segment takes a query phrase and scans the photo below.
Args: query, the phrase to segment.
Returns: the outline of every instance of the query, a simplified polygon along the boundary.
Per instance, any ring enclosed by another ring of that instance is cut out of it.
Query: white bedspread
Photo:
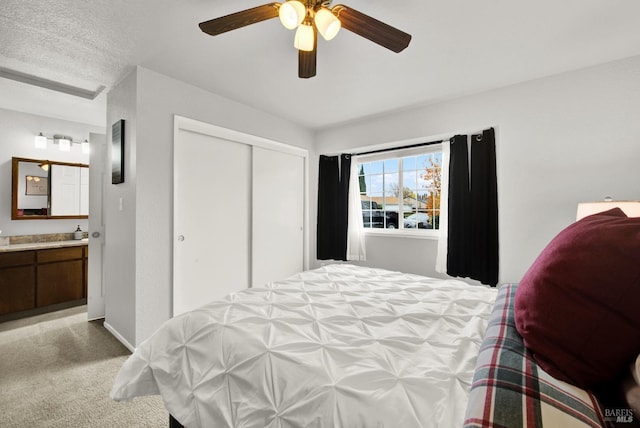
[[[461,427],[477,355],[496,296],[496,289],[471,285],[455,280],[440,280],[414,275],[342,264],[335,264],[296,275],[261,288],[248,289],[168,321],[127,360],[117,376],[111,394],[114,400],[127,400],[140,395],[161,394],[168,411],[187,427],[336,427],[354,428],[359,427]]]

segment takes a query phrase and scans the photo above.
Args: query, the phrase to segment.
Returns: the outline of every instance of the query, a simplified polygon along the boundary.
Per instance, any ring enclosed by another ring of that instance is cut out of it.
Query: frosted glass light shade
[[[35,141],[34,139],[35,147],[35,148],[42,149],[46,149],[47,147],[47,139],[41,133],[37,136],[35,136]]]
[[[282,3],[279,9],[279,17],[281,22],[285,28],[292,30],[299,26],[303,21],[306,15],[306,9],[304,5],[299,1],[295,0],[290,0]]]
[[[90,153],[90,146],[88,141],[86,140],[81,143],[82,154],[83,153],[87,154]]]
[[[305,51],[312,51],[314,47],[315,41],[315,37],[312,25],[307,24],[303,24],[298,27],[295,37],[294,45],[298,50]]]
[[[316,13],[314,19],[316,27],[318,31],[326,41],[333,39],[338,33],[341,27],[341,23],[337,17],[329,10],[325,8],[320,8]]]
[[[58,142],[60,151],[70,151],[71,145],[71,141],[66,139],[59,139]]]

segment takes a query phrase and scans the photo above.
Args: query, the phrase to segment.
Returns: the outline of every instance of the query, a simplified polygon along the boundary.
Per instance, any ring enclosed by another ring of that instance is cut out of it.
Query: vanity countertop
[[[88,245],[88,238],[78,240],[71,240],[48,242],[28,243],[18,244],[0,245],[0,253],[5,252],[21,251],[34,250],[56,248]]]

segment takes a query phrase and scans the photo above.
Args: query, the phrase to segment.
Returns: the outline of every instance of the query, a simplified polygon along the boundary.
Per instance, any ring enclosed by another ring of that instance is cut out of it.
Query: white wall
[[[107,320],[134,347],[150,335],[171,314],[172,171],[173,114],[179,115],[310,149],[310,259],[315,260],[315,233],[317,173],[317,154],[350,151],[362,147],[415,138],[454,134],[459,131],[476,131],[492,125],[496,128],[497,142],[500,230],[501,281],[518,281],[539,252],[554,235],[574,219],[577,202],[610,196],[619,199],[639,199],[640,126],[640,56],[625,60],[508,87],[444,103],[417,108],[313,133],[292,123],[139,67],[109,94],[107,129],[116,119],[127,119],[126,143],[127,147],[126,181],[124,185],[109,185],[106,194],[106,267],[111,274],[107,274]],[[406,238],[367,237],[368,265],[384,267],[435,276],[434,266],[436,241]],[[123,197],[124,212],[117,211],[118,197]]]
[[[172,240],[173,116],[179,115],[250,134],[312,150],[314,142],[312,132],[284,120],[140,67],[108,95],[108,127],[121,115],[135,118],[135,135],[131,136],[131,128],[127,132],[128,138],[134,139],[126,167],[125,183],[135,186],[133,201],[125,200],[125,214],[117,225],[120,230],[114,233],[114,219],[106,216],[106,249],[112,244],[113,234],[118,233],[123,243],[118,249],[109,248],[106,255],[108,272],[114,267],[115,251],[123,251],[126,255],[119,256],[124,266],[117,266],[127,278],[107,277],[106,290],[107,296],[106,321],[134,347],[145,339],[171,315]],[[135,299],[135,319],[126,314],[123,326],[111,309],[120,305],[128,305]],[[113,189],[108,189],[105,213],[109,214],[117,203]],[[114,97],[118,94],[125,99],[126,112],[115,113],[120,108]],[[120,279],[124,285],[114,284],[115,279]],[[111,139],[109,128],[107,140]],[[135,85],[129,83],[135,78]],[[119,292],[113,292],[119,286]]]
[[[137,76],[135,71],[125,77],[107,96],[107,151],[109,170],[107,171],[106,186],[103,196],[103,217],[105,226],[104,237],[103,261],[105,296],[105,323],[108,328],[112,329],[131,346],[135,346],[136,298],[136,284],[135,280],[136,258],[136,188],[137,176],[135,167],[137,142]],[[124,183],[111,184],[111,125],[124,118],[124,161]],[[119,208],[122,199],[122,210]]]
[[[79,145],[73,145],[71,152],[60,152],[56,146],[49,144],[47,149],[35,149],[34,144],[34,136],[41,132],[46,136],[51,137],[55,134],[67,135],[78,141],[88,140],[90,132],[104,133],[104,128],[80,123],[34,115],[0,108],[0,184],[0,228],[3,236],[7,236],[54,233],[69,233],[74,231],[79,223],[83,230],[87,230],[87,219],[54,220],[11,220],[11,207],[12,157],[19,157],[77,163],[89,164],[89,155],[82,153]]]
[[[413,109],[318,132],[316,142],[319,153],[333,153],[360,147],[414,138],[479,130],[491,126],[496,127],[499,206],[501,282],[518,282],[535,258],[553,236],[575,219],[576,207],[579,201],[599,200],[609,195],[616,199],[640,199],[640,56],[512,86],[439,104]],[[438,277],[434,270],[436,241],[368,236],[367,241],[367,265],[385,267]]]

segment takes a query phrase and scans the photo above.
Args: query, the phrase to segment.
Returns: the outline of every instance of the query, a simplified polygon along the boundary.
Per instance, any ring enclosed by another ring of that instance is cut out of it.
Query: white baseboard
[[[133,353],[135,351],[135,347],[130,344],[120,333],[109,324],[105,321],[103,324],[105,328],[106,329],[119,341],[128,349]]]

